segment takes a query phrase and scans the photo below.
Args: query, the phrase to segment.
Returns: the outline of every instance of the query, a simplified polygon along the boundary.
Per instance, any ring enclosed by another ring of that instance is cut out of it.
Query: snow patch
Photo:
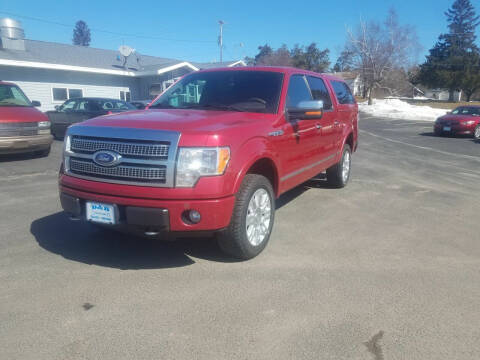
[[[446,114],[447,110],[443,109],[436,109],[428,106],[418,105],[413,105],[398,99],[373,99],[373,105],[367,105],[367,102],[359,103],[359,110],[371,116],[398,119],[417,121],[435,121],[437,118]]]

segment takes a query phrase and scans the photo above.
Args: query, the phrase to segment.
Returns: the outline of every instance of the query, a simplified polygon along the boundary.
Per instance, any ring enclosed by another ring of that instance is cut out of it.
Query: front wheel
[[[340,162],[327,169],[326,173],[327,177],[327,182],[332,186],[338,188],[342,188],[346,186],[348,182],[350,177],[351,167],[351,158],[352,152],[349,144],[345,144]]]
[[[237,194],[231,221],[227,229],[219,234],[218,243],[221,249],[227,254],[239,259],[245,260],[250,259],[258,255],[266,246],[269,240],[274,221],[275,201],[273,189],[269,180],[262,175],[252,174],[245,175],[245,177]]]
[[[476,140],[480,140],[480,124],[478,125],[477,125],[474,131],[474,137]]]

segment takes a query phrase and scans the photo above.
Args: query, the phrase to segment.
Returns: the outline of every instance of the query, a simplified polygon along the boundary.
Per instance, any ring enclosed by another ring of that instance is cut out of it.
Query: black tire
[[[474,131],[474,139],[479,140],[480,140],[480,124],[478,125],[477,125]]]
[[[351,157],[352,153],[350,145],[345,144],[340,162],[328,168],[326,172],[328,184],[336,188],[342,188],[346,186],[349,180],[351,172]],[[347,161],[347,155],[349,163],[350,162],[347,176],[345,178],[343,175],[343,166],[345,161]]]
[[[46,157],[50,154],[51,148],[51,146],[49,146],[49,147],[43,150],[36,151],[35,154],[36,155],[39,157]]]
[[[434,130],[434,135],[437,136],[442,136],[443,134],[444,133],[440,130]]]
[[[268,179],[262,175],[252,174],[247,174],[243,180],[240,189],[237,194],[231,220],[228,228],[218,234],[218,243],[223,252],[235,258],[243,260],[251,259],[261,253],[268,243],[273,226],[275,210],[275,198],[272,185]],[[247,233],[247,226],[246,224],[250,201],[255,193],[260,189],[264,189],[268,195],[270,202],[270,219],[267,231],[260,243],[255,245],[250,242]]]

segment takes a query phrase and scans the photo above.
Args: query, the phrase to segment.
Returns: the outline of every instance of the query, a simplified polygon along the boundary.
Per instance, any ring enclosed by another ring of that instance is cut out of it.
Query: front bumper
[[[193,232],[216,231],[226,228],[230,222],[235,200],[234,196],[217,199],[197,200],[165,200],[125,197],[112,196],[86,192],[60,185],[60,200],[63,208],[66,212],[85,220],[85,201],[91,201],[112,204],[116,207],[118,217],[117,222],[118,226],[139,232]],[[197,210],[201,215],[201,221],[196,224],[192,224],[185,220],[184,212],[188,210]]]
[[[39,151],[47,149],[50,147],[53,141],[53,135],[36,135],[34,136],[29,136],[7,137],[0,137],[0,154],[6,154],[21,153]]]
[[[453,134],[458,135],[471,135],[473,134],[475,129],[475,125],[463,125],[457,124],[453,125],[439,124],[435,124],[434,127],[434,132],[437,133]],[[450,130],[444,130],[445,127],[450,127]]]

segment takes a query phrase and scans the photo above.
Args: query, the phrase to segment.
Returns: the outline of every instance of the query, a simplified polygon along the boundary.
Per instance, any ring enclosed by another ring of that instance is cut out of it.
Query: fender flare
[[[241,145],[237,151],[240,155],[240,157],[236,158],[233,169],[237,174],[234,181],[233,192],[237,193],[245,176],[254,164],[258,161],[264,159],[270,160],[274,168],[276,180],[276,184],[272,184],[272,186],[275,190],[276,195],[278,195],[279,179],[279,169],[278,156],[269,145],[268,141],[262,137],[256,137]]]

